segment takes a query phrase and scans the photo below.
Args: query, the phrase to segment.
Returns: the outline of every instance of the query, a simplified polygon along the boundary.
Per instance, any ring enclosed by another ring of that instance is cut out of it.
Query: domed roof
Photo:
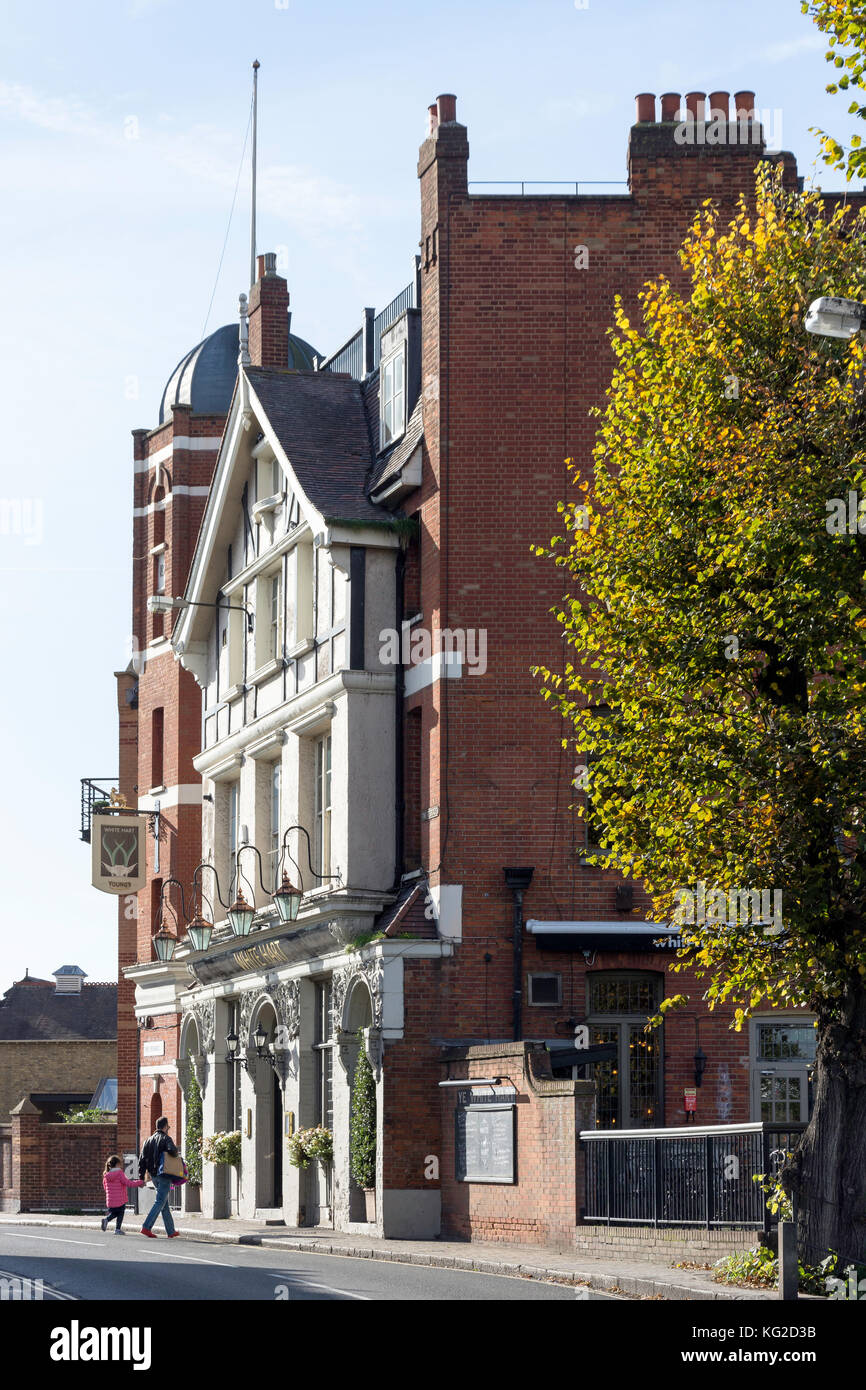
[[[239,324],[228,324],[218,329],[190,350],[177,364],[164,389],[160,403],[159,424],[165,423],[171,416],[175,405],[188,405],[195,414],[228,414],[238,370]],[[290,332],[288,341],[289,353],[288,367],[298,370],[313,370],[316,351],[310,344]]]

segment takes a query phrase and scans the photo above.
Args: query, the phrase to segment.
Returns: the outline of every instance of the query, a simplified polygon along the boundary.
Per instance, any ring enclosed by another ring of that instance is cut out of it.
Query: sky
[[[843,185],[820,164],[813,125],[848,136],[847,98],[827,95],[826,42],[793,0],[437,0],[435,4],[376,0],[112,0],[108,3],[3,0],[0,57],[0,363],[3,439],[0,449],[0,725],[4,775],[0,799],[0,994],[25,972],[45,977],[64,963],[78,963],[93,981],[116,979],[116,901],[90,885],[90,849],[79,838],[80,778],[117,774],[115,673],[130,661],[132,429],[156,425],[161,391],[177,360],[208,331],[235,319],[249,264],[249,152],[241,159],[249,119],[252,61],[259,59],[258,251],[276,250],[289,283],[294,331],[327,354],[354,332],[366,305],[382,308],[408,281],[419,234],[417,151],[426,131],[427,107],[441,92],[455,92],[470,142],[470,180],[625,180],[627,140],[637,91],[754,90],[780,147],[796,152],[801,174],[828,189]]]

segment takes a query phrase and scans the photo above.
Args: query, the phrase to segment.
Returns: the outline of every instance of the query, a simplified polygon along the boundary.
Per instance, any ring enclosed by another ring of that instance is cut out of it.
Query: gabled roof
[[[362,400],[360,383],[346,375],[323,372],[293,372],[251,367],[244,369],[254,400],[258,402],[289,460],[303,492],[327,521],[362,520],[375,524],[392,521],[389,511],[371,502],[364,494],[364,485],[373,461],[372,444]]]
[[[207,638],[212,617],[202,603],[209,604],[224,582],[224,546],[231,540],[248,471],[248,445],[241,444],[254,418],[276,455],[299,502],[302,518],[317,535],[331,528],[375,528],[387,547],[399,544],[393,512],[372,502],[365,493],[374,457],[359,381],[343,374],[250,367],[240,369],[185,589],[189,606],[181,610],[171,642],[183,665],[201,680],[205,669]]]

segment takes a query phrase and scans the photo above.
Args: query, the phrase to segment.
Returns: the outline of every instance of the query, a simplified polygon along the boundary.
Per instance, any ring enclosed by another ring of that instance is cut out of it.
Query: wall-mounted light
[[[178,609],[185,609],[192,606],[203,606],[225,610],[243,611],[246,615],[248,632],[252,633],[254,625],[254,613],[251,607],[245,604],[237,605],[222,603],[207,603],[188,600],[182,597],[174,597],[163,594],[155,594],[148,597],[146,606],[149,613],[156,615],[164,615]]]

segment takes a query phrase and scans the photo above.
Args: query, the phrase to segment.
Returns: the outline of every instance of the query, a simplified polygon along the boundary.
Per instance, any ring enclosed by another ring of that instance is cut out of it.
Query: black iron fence
[[[87,843],[91,843],[91,827],[93,814],[109,809],[112,783],[117,784],[118,780],[116,775],[112,777],[95,779],[89,778],[81,778],[81,807],[80,838]]]
[[[756,1175],[765,1175],[765,1181],[778,1173],[787,1154],[795,1148],[806,1125],[757,1123],[711,1127],[701,1126],[624,1131],[582,1131],[579,1137],[585,1156],[585,1221],[613,1224],[665,1226],[744,1227],[769,1231],[772,1220],[761,1183],[753,1180]]]

